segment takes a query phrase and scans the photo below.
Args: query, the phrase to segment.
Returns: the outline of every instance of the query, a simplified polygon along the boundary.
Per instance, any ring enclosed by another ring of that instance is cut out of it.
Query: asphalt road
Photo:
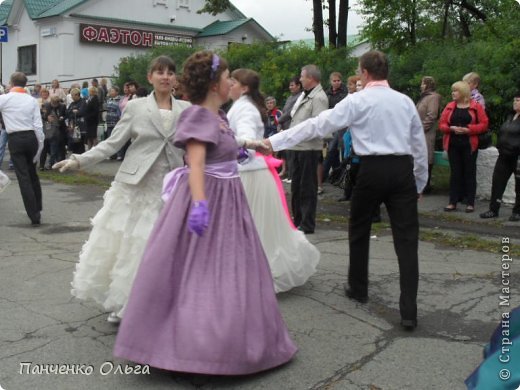
[[[322,256],[318,271],[307,284],[278,296],[282,313],[299,350],[294,360],[283,367],[251,376],[230,378],[173,373],[151,369],[149,374],[130,373],[126,362],[112,359],[112,349],[117,328],[105,321],[107,314],[94,303],[78,301],[70,296],[70,282],[79,251],[89,232],[89,220],[101,206],[103,191],[98,187],[62,185],[43,180],[44,208],[41,227],[32,228],[24,211],[15,179],[0,198],[0,387],[7,390],[130,389],[385,389],[464,389],[463,381],[481,361],[482,349],[503,312],[520,304],[519,294],[518,259],[512,259],[510,276],[511,294],[509,306],[499,306],[502,283],[502,254],[450,248],[425,242],[420,243],[419,327],[413,332],[404,332],[399,325],[398,300],[398,269],[390,232],[384,229],[372,238],[371,246],[369,303],[365,305],[357,304],[345,298],[342,287],[347,275],[347,233],[343,224],[323,221],[309,239],[320,249]],[[487,239],[495,240],[498,250],[508,238],[515,246],[518,226],[505,221],[506,212],[494,234],[485,233]],[[336,205],[337,190],[328,186],[320,202],[320,212],[347,215],[347,205]],[[439,212],[447,199],[443,196],[424,197],[420,207],[424,216]],[[98,174],[111,175],[117,163],[103,162],[95,169]],[[481,224],[477,215],[460,215],[469,220],[461,225]],[[478,211],[485,209],[485,204],[478,204]]]

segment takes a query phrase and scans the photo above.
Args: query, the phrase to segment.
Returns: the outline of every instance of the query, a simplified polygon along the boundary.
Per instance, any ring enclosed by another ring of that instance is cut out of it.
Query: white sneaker
[[[107,322],[114,324],[119,324],[121,322],[121,318],[117,316],[118,315],[114,312],[111,312],[107,318]]]

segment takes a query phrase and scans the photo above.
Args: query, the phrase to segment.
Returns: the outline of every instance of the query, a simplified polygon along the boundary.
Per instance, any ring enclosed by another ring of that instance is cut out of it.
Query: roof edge
[[[53,9],[61,5],[61,3],[56,4],[51,7],[50,7],[38,15],[35,19],[41,19],[49,17],[57,16],[61,16],[66,13],[72,9],[77,7],[87,2],[89,0],[80,0],[74,4],[72,4],[68,7],[62,10],[58,13],[54,13],[49,15],[45,15]]]
[[[100,21],[114,22],[118,23],[129,24],[136,26],[143,26],[156,27],[168,29],[173,29],[187,31],[191,32],[198,33],[203,30],[199,28],[188,27],[184,26],[176,26],[154,23],[145,22],[133,20],[129,20],[114,18],[96,16],[79,14],[75,13],[71,13],[69,17],[88,19]]]

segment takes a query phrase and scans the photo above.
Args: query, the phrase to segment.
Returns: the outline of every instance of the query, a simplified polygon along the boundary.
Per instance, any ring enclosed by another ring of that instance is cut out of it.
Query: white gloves
[[[77,170],[81,167],[78,161],[73,159],[66,159],[68,160],[63,160],[57,163],[52,166],[52,169],[59,169],[59,172],[64,172],[70,170]]]
[[[264,140],[250,139],[243,138],[239,137],[236,137],[236,141],[239,147],[244,147],[247,149],[252,149],[257,151],[268,150],[269,146],[264,143]]]
[[[264,142],[263,140],[245,140],[245,142],[244,147],[248,149],[253,149],[257,151],[261,152],[264,150],[268,150],[269,148]]]

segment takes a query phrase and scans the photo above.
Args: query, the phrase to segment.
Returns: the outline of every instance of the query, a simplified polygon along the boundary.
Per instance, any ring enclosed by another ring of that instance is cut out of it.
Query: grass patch
[[[457,216],[453,214],[446,213],[426,212],[419,212],[419,215],[425,217],[441,221],[450,222],[456,222],[466,224],[475,224],[475,222],[469,219]],[[479,221],[478,223],[481,225],[485,225],[497,227],[501,227],[502,223],[497,220],[488,220],[486,221]]]
[[[443,245],[448,247],[464,249],[468,249],[493,253],[500,253],[501,246],[499,244],[498,240],[494,241],[486,240],[480,237],[473,235],[464,235],[454,236],[441,232],[424,229],[425,230],[420,230],[419,236],[419,240]],[[514,256],[520,256],[520,248],[511,247],[509,253]]]
[[[80,171],[72,173],[61,173],[54,171],[48,170],[50,171],[43,171],[39,172],[39,176],[41,179],[48,180],[58,183],[69,185],[90,185],[99,186],[108,189],[110,185],[111,179],[108,179],[102,176],[90,174]]]
[[[335,214],[319,214],[316,216],[316,220],[322,222],[336,223],[347,224],[348,222],[348,217],[343,215]]]
[[[432,186],[436,192],[440,192],[449,191],[450,168],[445,166],[435,165],[434,164],[432,172]]]

